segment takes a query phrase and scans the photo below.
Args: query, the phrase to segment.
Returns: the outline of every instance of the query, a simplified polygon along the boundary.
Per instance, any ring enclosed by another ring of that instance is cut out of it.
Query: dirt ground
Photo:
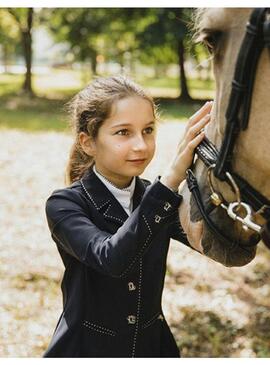
[[[64,187],[64,169],[72,139],[69,135],[62,133],[29,133],[13,130],[1,130],[0,135],[0,238],[0,357],[41,357],[49,342],[61,311],[62,301],[60,286],[63,273],[63,266],[55,245],[50,236],[46,221],[44,209],[45,201],[54,189]],[[269,281],[270,273],[269,265],[270,253],[260,244],[256,258],[247,266],[239,268],[227,268],[191,250],[178,242],[172,241],[168,258],[168,266],[163,301],[164,311],[184,357],[270,357],[270,304],[269,300],[270,288]],[[163,171],[174,152],[177,144],[183,132],[184,125],[175,121],[160,125],[156,157],[143,176],[152,180]]]

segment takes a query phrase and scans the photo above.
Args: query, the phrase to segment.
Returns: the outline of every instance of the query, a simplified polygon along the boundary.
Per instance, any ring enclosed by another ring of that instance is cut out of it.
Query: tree
[[[138,36],[140,40],[140,46],[146,54],[150,54],[157,48],[161,49],[164,47],[170,47],[175,54],[178,60],[179,70],[179,84],[181,92],[180,97],[181,100],[186,102],[192,100],[188,90],[187,80],[185,70],[185,51],[186,45],[189,39],[189,34],[187,25],[191,14],[192,9],[174,8],[155,8],[150,10],[152,19],[148,25]]]
[[[114,8],[110,9],[104,8],[86,8],[78,9],[74,8],[71,12],[70,9],[48,9],[44,17],[50,20],[49,27],[56,41],[69,43],[75,61],[84,62],[91,61],[92,73],[96,75],[97,56],[101,54],[103,59],[117,61],[123,68],[126,62],[132,64],[136,57],[145,63],[154,66],[157,71],[165,67],[170,63],[179,63],[179,87],[181,91],[180,99],[184,101],[192,100],[189,94],[185,70],[185,49],[189,39],[187,25],[190,19],[192,9],[174,8]]]
[[[41,19],[44,22],[49,19],[49,29],[54,39],[58,42],[63,42],[68,43],[73,54],[74,60],[82,62],[90,62],[92,73],[96,75],[97,69],[97,57],[99,53],[99,50],[104,27],[106,27],[106,23],[104,20],[107,9],[91,8],[93,9],[81,8],[68,9],[62,8],[60,9],[44,9]]]
[[[23,85],[23,91],[30,96],[34,95],[32,87],[32,37],[33,15],[34,13],[33,8],[9,8],[8,11],[15,21],[21,35],[22,46],[26,69],[25,77]]]
[[[12,54],[14,54],[16,49],[18,49],[20,43],[19,39],[20,37],[19,32],[14,21],[13,17],[8,13],[6,9],[0,9],[0,43],[2,47],[3,62],[6,74],[9,71],[8,66],[10,63]]]

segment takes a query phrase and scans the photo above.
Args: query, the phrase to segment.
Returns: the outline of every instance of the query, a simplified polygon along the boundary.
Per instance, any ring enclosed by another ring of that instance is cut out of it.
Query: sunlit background
[[[203,45],[195,43],[192,22],[194,8],[163,8],[63,9],[0,8],[0,17],[0,214],[0,357],[40,357],[47,347],[62,309],[60,285],[63,272],[63,266],[55,245],[50,236],[44,212],[45,201],[53,190],[64,186],[64,172],[72,139],[64,106],[69,99],[95,77],[124,73],[145,87],[154,97],[159,106],[161,117],[157,139],[157,151],[154,159],[143,175],[151,180],[160,175],[174,154],[188,117],[192,115],[204,101],[214,98],[214,85],[209,54]],[[168,268],[163,299],[164,311],[184,357],[266,357],[270,356],[269,273],[269,253],[261,246],[255,260],[245,267],[229,269],[185,247],[181,243],[172,241],[168,259]]]

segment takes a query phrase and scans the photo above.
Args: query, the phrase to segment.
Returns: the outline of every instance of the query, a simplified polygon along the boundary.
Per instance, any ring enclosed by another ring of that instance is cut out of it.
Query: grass
[[[172,329],[175,334],[176,341],[181,349],[181,353],[182,357],[229,357],[233,349],[234,351],[236,346],[232,347],[232,343],[237,344],[237,337],[241,337],[242,331],[235,326],[231,321],[222,319],[215,313],[211,311],[201,311],[197,308],[191,307],[182,307],[182,313],[183,317],[180,323],[176,323],[172,324]]]
[[[195,102],[194,104],[186,103],[181,103],[178,101],[173,101],[161,100],[157,97],[156,101],[159,106],[159,110],[161,119],[161,121],[172,120],[184,121],[188,118],[198,110],[202,104],[202,103]]]
[[[33,131],[49,130],[62,131],[66,130],[67,124],[64,118],[63,107],[62,103],[56,100],[48,100],[43,98],[39,98],[32,102],[28,98],[17,96],[15,96],[3,105],[0,104],[0,126],[7,128],[16,128],[24,130]]]
[[[144,87],[148,88],[152,95],[156,97],[165,96],[175,98],[179,97],[179,80],[176,78],[164,78],[155,79],[157,78],[150,78],[139,80]],[[187,81],[191,97],[195,99],[213,99],[214,95],[214,80],[209,80],[189,79]]]
[[[23,75],[5,74],[0,75],[0,128],[14,128],[29,131],[39,131],[52,130],[61,132],[69,130],[67,121],[67,117],[64,111],[64,104],[84,86],[86,82],[78,71],[52,70],[49,74],[33,76],[33,87],[37,96],[31,100],[20,92],[21,86],[23,82]],[[178,80],[174,78],[161,78],[157,79],[149,78],[148,79],[138,80],[155,98],[159,106],[162,120],[184,120],[193,114],[200,106],[199,102],[192,104],[181,103],[176,99],[178,96]],[[212,98],[213,90],[213,81],[189,80],[191,94],[194,98],[207,99]]]

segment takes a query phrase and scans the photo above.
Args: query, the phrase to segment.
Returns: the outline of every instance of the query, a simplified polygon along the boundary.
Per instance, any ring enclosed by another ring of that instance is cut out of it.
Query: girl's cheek
[[[128,154],[128,146],[124,145],[126,144],[120,143],[116,143],[114,147],[114,150],[115,152],[119,157],[125,155],[127,152]]]
[[[151,149],[155,152],[156,146],[156,140],[154,139],[150,142],[149,147]]]

